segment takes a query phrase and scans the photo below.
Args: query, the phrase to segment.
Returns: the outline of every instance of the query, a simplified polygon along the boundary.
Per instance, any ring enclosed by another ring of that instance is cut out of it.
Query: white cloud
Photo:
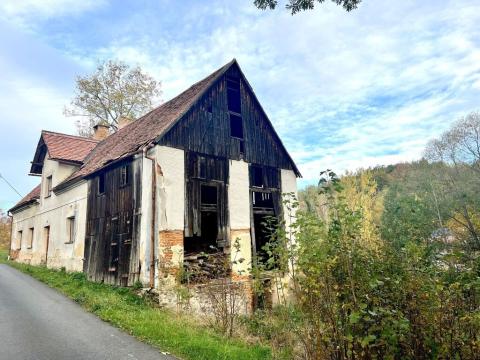
[[[25,28],[30,28],[36,21],[69,15],[78,15],[105,5],[106,0],[2,0],[0,3],[0,18],[6,21],[14,23]]]
[[[348,13],[328,1],[312,11],[292,16],[282,9],[272,12],[256,10],[250,1],[213,1],[208,5],[196,3],[177,9],[169,2],[162,3],[167,12],[146,10],[123,18],[119,24],[116,18],[107,19],[113,27],[124,30],[121,35],[94,45],[87,51],[73,39],[65,53],[87,69],[100,59],[115,58],[140,65],[163,82],[164,98],[169,99],[232,58],[237,58],[288,149],[299,164],[306,181],[314,181],[321,169],[332,168],[338,171],[419,158],[428,139],[437,135],[459,116],[479,108],[480,84],[480,36],[478,4],[473,0],[448,0],[440,5],[434,0],[420,2],[412,0],[389,2],[378,0],[365,0],[358,10]],[[40,9],[44,17],[61,15],[63,10],[53,13]],[[79,2],[77,11],[87,11],[94,8]],[[25,18],[22,8],[13,11],[13,16]],[[175,27],[169,22],[172,14],[175,18]],[[66,7],[67,1],[62,1],[59,8]]]

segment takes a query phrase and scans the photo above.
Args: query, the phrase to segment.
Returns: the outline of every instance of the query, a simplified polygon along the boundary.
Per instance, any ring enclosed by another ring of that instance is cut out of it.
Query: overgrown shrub
[[[270,340],[274,347],[289,349],[297,359],[477,359],[480,349],[480,262],[478,254],[457,249],[452,245],[412,238],[399,244],[383,240],[379,235],[372,216],[368,213],[375,204],[366,197],[375,195],[375,181],[344,183],[331,172],[327,172],[319,187],[326,202],[327,218],[320,219],[317,212],[298,212],[296,221],[292,226],[296,239],[295,246],[276,254],[274,246],[267,247],[272,257],[276,259],[287,254],[296,271],[290,272],[295,311],[273,310],[267,315],[260,313],[250,322],[250,329]],[[284,276],[280,271],[269,274],[276,276]],[[295,339],[284,340],[294,333]],[[345,191],[345,186],[354,186],[349,191]],[[271,240],[278,244],[277,238]],[[273,236],[282,236],[280,232]]]

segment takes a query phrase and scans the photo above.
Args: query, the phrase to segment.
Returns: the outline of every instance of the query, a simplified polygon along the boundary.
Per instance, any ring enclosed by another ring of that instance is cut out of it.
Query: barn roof
[[[48,132],[42,132],[42,137],[46,143],[51,157],[50,148],[55,149],[55,154],[59,154],[58,160],[62,157],[68,157],[73,161],[78,161],[82,166],[54,189],[62,189],[75,182],[92,174],[115,161],[129,157],[139,151],[145,146],[160,139],[166,132],[190,110],[205,93],[231,66],[236,65],[241,72],[237,62],[234,59],[202,80],[196,83],[182,93],[127,125],[100,142],[89,143],[86,141],[95,141],[90,139]],[[71,145],[64,148],[57,144],[55,136],[64,136],[69,137],[67,143]],[[273,131],[276,137],[290,159],[296,175],[301,176],[295,164],[286,150],[277,134]],[[254,97],[253,90],[242,73],[242,74]],[[75,155],[72,149],[77,146],[78,151]]]
[[[40,198],[41,187],[40,183],[24,197],[13,207],[9,210],[11,212],[16,210],[29,204],[34,202],[38,199]]]

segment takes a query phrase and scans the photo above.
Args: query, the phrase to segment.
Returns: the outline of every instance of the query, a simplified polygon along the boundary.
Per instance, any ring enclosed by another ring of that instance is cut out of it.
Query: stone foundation
[[[18,259],[20,252],[20,250],[15,250],[11,249],[9,253],[10,258],[11,260],[15,260]]]

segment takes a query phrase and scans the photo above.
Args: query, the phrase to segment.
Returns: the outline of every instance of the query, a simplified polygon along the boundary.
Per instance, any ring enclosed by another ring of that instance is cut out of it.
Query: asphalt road
[[[6,265],[0,264],[0,360],[63,360],[70,359],[74,360],[87,359],[170,360],[176,359],[163,354],[152,347],[142,343],[97,318],[92,314],[86,312],[79,306],[59,293],[34,279]]]

